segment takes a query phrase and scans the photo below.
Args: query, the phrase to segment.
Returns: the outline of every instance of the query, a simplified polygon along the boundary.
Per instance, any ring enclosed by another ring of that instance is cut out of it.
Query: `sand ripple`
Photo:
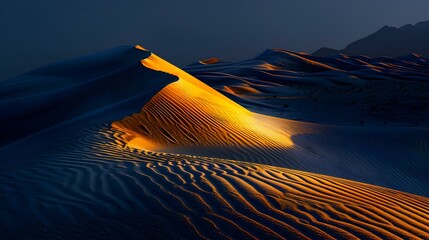
[[[297,238],[302,239],[423,239],[429,237],[429,199],[422,197],[372,185],[321,175],[265,165],[222,159],[132,150],[123,143],[115,142],[114,134],[107,127],[100,130],[94,129],[79,134],[80,138],[38,158],[39,160],[21,168],[0,173],[0,197],[2,204],[0,211],[0,235],[12,238],[27,238],[30,232],[36,238],[112,238],[125,237],[129,239],[145,237],[152,238],[269,239]]]

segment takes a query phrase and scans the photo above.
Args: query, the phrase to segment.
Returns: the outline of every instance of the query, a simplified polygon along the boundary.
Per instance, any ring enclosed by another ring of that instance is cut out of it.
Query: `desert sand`
[[[0,235],[2,239],[201,239],[429,239],[428,159],[429,133],[424,124],[416,126],[402,120],[393,119],[394,125],[380,126],[374,123],[363,126],[340,117],[336,120],[323,116],[317,119],[307,102],[298,102],[289,116],[279,116],[280,109],[268,95],[297,94],[295,82],[305,82],[310,90],[322,84],[337,87],[332,80],[362,85],[362,77],[351,77],[346,70],[312,57],[289,52],[252,61],[237,63],[219,60],[201,61],[188,67],[186,72],[141,47],[117,48],[93,55],[48,66],[0,83],[0,110],[6,114],[0,118],[3,133],[0,150]],[[383,79],[402,70],[378,67],[373,76]],[[424,78],[426,69],[418,72],[401,71],[403,77]],[[303,119],[291,120],[299,107],[306,107]],[[416,68],[425,63],[399,60]],[[341,60],[337,58],[330,61],[353,62],[357,59]],[[363,63],[362,75],[369,76]],[[321,71],[330,77],[320,78]]]

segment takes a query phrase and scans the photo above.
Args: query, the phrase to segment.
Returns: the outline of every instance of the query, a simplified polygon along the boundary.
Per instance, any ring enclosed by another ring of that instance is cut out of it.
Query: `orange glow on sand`
[[[124,139],[130,147],[145,150],[161,150],[165,151],[172,147],[223,146],[252,147],[256,146],[265,147],[289,147],[293,145],[289,134],[279,126],[285,125],[284,120],[253,113],[223,95],[194,77],[152,53],[151,56],[141,61],[144,66],[151,69],[168,73],[177,76],[179,80],[165,87],[146,104],[140,112],[116,122],[112,123],[112,127],[126,133],[128,136]],[[143,49],[137,45],[137,49]]]
[[[220,62],[220,59],[218,58],[211,58],[207,59],[199,61],[201,64],[214,64]]]

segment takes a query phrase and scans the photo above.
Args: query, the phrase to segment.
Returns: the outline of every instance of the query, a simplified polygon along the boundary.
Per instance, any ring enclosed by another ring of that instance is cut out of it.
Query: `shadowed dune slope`
[[[60,238],[86,239],[91,238],[114,239],[120,238],[135,239],[147,238],[176,239],[196,239],[202,238],[219,239],[423,239],[429,237],[429,199],[380,187],[342,179],[270,166],[223,159],[143,151],[138,152],[127,147],[125,142],[118,141],[110,127],[105,126],[77,132],[67,137],[68,141],[58,142],[50,151],[37,156],[37,161],[20,168],[0,172],[0,196],[2,203],[0,210],[0,235],[5,239],[27,238],[30,233],[33,239]],[[31,189],[38,190],[36,195]]]
[[[140,60],[148,57],[151,53],[128,46],[111,49],[91,55],[58,63],[37,69],[11,79],[0,81],[0,133],[0,146],[4,145],[68,121],[92,115],[87,121],[97,124],[113,121],[125,115],[139,110],[144,103],[166,85],[177,80],[174,76],[149,70],[141,66]],[[155,77],[158,81],[146,81]]]

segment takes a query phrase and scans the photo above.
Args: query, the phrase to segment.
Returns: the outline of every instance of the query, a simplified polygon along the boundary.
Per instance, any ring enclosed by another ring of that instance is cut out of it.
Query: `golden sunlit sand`
[[[130,146],[144,150],[157,150],[174,152],[174,148],[228,147],[233,146],[255,148],[287,148],[294,144],[290,138],[290,134],[285,131],[286,124],[284,120],[253,113],[244,108],[187,73],[153,54],[141,62],[145,67],[177,76],[178,80],[163,89],[144,106],[141,112],[113,123],[112,127],[128,134],[123,137]]]

